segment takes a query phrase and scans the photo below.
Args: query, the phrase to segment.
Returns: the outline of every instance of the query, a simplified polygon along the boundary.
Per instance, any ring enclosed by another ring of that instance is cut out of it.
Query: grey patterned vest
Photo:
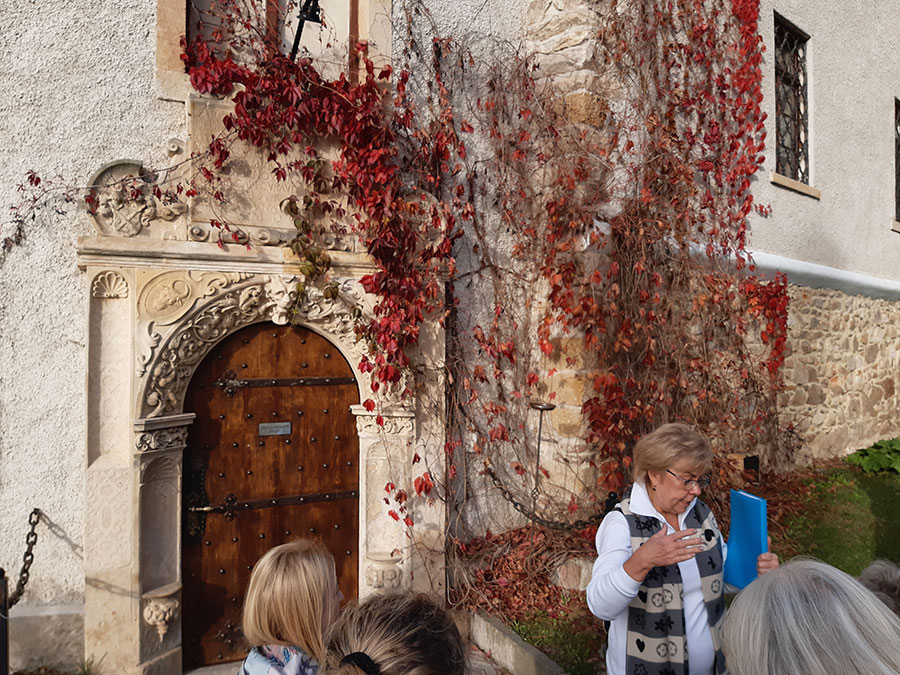
[[[688,652],[685,646],[685,620],[682,602],[682,581],[678,564],[653,568],[645,578],[636,597],[629,605],[626,650],[626,675],[688,675]],[[708,506],[698,499],[684,521],[684,528],[697,528],[705,548],[694,557],[700,573],[702,593],[706,608],[715,654],[714,674],[721,675],[728,673],[721,648],[721,632],[725,611],[723,595],[723,559],[718,525]],[[657,518],[637,515],[630,511],[630,488],[616,508],[625,516],[630,531],[632,550],[636,551],[644,542],[663,527]]]

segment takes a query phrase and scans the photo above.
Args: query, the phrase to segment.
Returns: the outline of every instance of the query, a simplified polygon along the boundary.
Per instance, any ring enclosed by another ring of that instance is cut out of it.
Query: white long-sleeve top
[[[633,555],[630,532],[624,513],[612,511],[606,515],[598,529],[595,541],[598,554],[586,592],[588,605],[592,613],[599,618],[610,622],[606,660],[608,675],[625,675],[628,605],[638,593],[642,583],[631,578],[624,569],[624,563]],[[713,669],[715,653],[701,586],[700,574],[695,559],[678,563],[682,584],[686,642],[689,655],[689,675],[710,675]],[[632,489],[630,507],[633,514],[657,518],[666,528],[667,535],[676,532],[653,506],[644,485],[635,483]],[[679,515],[679,529],[684,529],[684,520],[696,503],[696,497],[685,512]],[[725,542],[721,540],[723,560],[726,554]]]

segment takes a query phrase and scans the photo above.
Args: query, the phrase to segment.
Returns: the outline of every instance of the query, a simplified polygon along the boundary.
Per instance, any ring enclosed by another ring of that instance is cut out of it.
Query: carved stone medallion
[[[91,214],[96,228],[100,235],[133,237],[141,233],[155,219],[171,221],[179,217],[188,207],[180,202],[165,204],[157,197],[156,176],[146,170],[141,163],[133,160],[119,160],[103,166],[91,179],[87,200],[91,207]]]

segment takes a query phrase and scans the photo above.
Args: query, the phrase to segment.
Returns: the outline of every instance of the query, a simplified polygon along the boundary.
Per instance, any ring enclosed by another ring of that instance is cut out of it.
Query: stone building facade
[[[762,0],[759,29],[766,48],[763,64],[763,107],[769,121],[766,161],[753,188],[755,202],[772,207],[771,216],[751,215],[750,247],[760,272],[771,278],[777,271],[786,274],[790,285],[789,334],[785,370],[786,390],[780,398],[783,422],[792,426],[801,440],[798,462],[842,456],[877,440],[900,435],[895,388],[900,367],[895,326],[900,310],[900,246],[897,208],[900,164],[897,101],[900,96],[900,43],[878,19],[880,13],[900,10],[900,1],[879,2],[865,13],[831,2],[828,9],[798,0]],[[568,117],[587,124],[605,111],[604,83],[597,78],[598,44],[591,27],[604,20],[602,3],[583,3],[572,0],[535,0],[529,4],[527,39],[530,51],[539,55],[540,72],[564,91]],[[784,179],[776,167],[775,38],[776,16],[797,28],[804,37],[808,167],[806,183]],[[562,409],[553,415],[557,441],[580,438],[581,430],[573,418],[583,398],[583,383],[572,382],[586,371],[561,363],[558,390]]]
[[[282,247],[289,235],[280,222],[278,186],[254,184],[256,198],[242,218],[253,249],[222,250],[202,213],[169,212],[160,205],[91,220],[85,212],[43,213],[4,266],[0,295],[4,329],[0,338],[0,567],[17,572],[29,510],[38,505],[46,514],[26,595],[11,619],[13,667],[77,664],[87,657],[102,659],[102,667],[134,673],[179,673],[182,600],[178,541],[183,452],[193,413],[184,409],[185,386],[206,350],[247,325],[284,322],[296,268]],[[900,0],[882,0],[863,13],[836,2],[813,6],[800,0],[764,0],[760,30],[767,45],[764,90],[768,119],[774,119],[774,12],[807,34],[810,168],[807,184],[796,185],[777,177],[775,157],[769,155],[754,190],[758,202],[773,205],[770,218],[753,217],[751,243],[761,271],[784,271],[792,285],[784,414],[801,436],[801,460],[838,456],[900,431],[896,413],[900,295],[895,214],[895,100],[900,94],[900,45],[889,29]],[[178,41],[186,29],[183,0],[149,0],[117,6],[95,0],[48,10],[36,4],[0,0],[0,10],[14,29],[0,44],[3,89],[0,200],[17,203],[16,185],[28,171],[79,177],[86,185],[139,165],[166,166],[202,145],[221,114],[220,104],[192,96],[180,61]],[[383,484],[417,452],[440,468],[442,425],[411,402],[400,406],[384,401],[385,427],[377,427],[365,408],[354,406],[360,452],[359,593],[390,584],[441,588],[441,560],[417,554],[441,549],[445,515],[440,504],[423,505],[420,550],[384,517]],[[566,113],[587,124],[603,113],[591,31],[604,5],[566,0],[520,0],[495,13],[482,2],[430,0],[438,26],[447,35],[487,35],[524,44],[543,55],[543,74],[566,86]],[[336,273],[348,305],[312,298],[299,322],[326,339],[355,367],[359,348],[347,332],[349,311],[372,306],[357,282],[369,264],[353,246],[333,241]],[[584,364],[565,341],[555,381],[558,407],[547,419],[544,435],[561,463],[578,463]],[[385,0],[321,1],[342,32],[371,40],[385,60],[395,40],[391,19],[400,9]],[[443,335],[432,325],[419,356],[434,396],[442,392]],[[356,370],[361,402],[368,397],[366,375]],[[309,31],[307,46],[315,48],[319,37]]]

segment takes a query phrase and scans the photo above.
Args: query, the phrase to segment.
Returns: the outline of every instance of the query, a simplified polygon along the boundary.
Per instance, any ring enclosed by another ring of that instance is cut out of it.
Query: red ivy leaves
[[[414,480],[414,487],[415,491],[418,496],[429,495],[434,488],[434,483],[429,472],[425,472],[422,476],[418,477]]]

